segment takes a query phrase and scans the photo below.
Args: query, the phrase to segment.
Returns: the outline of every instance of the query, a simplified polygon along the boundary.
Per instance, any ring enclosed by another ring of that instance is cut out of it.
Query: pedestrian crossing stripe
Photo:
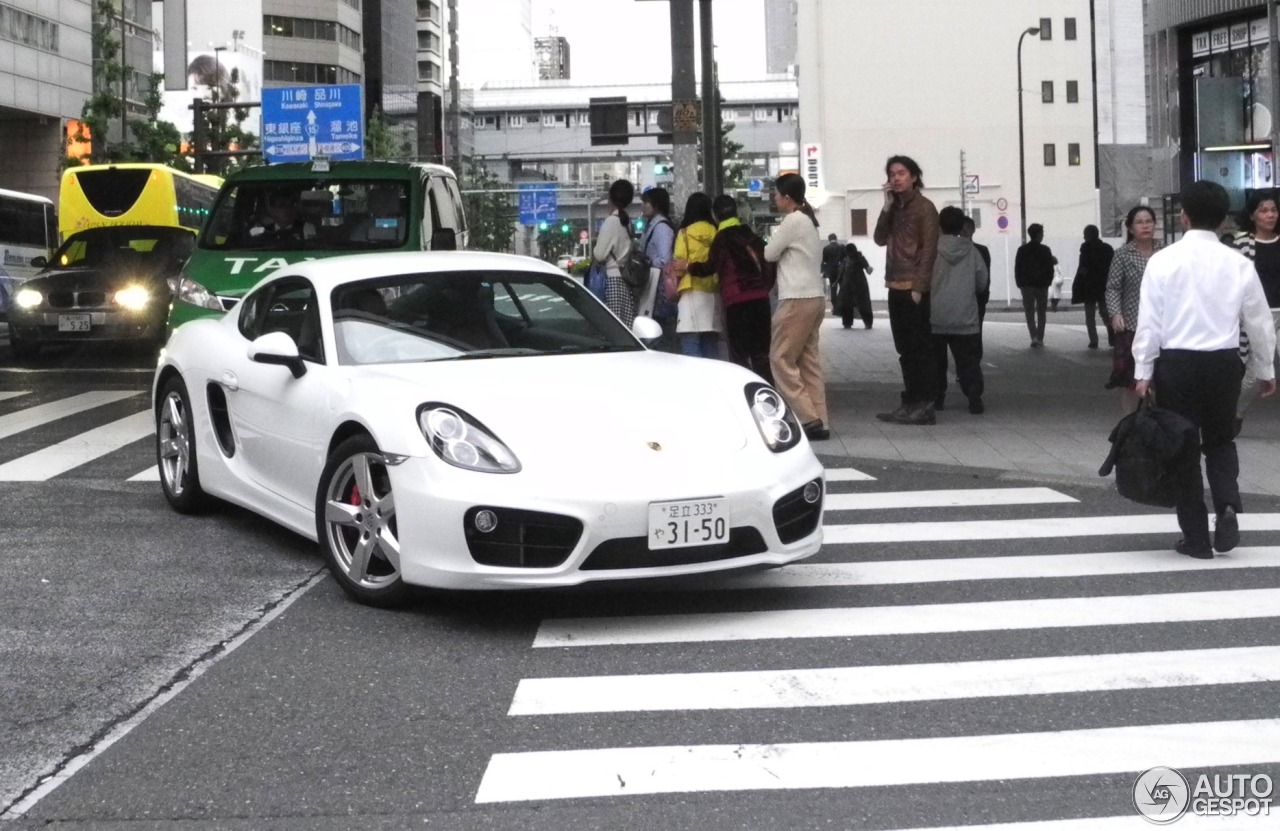
[[[1143,534],[1170,534],[1175,536],[1180,532],[1173,512],[1149,514],[1028,518],[1013,520],[986,520],[878,523],[824,525],[824,543],[835,544],[926,542],[1052,538],[1070,539],[1074,537]],[[1240,531],[1280,531],[1280,513],[1243,513],[1239,515]]]
[[[0,393],[0,401],[8,400],[14,398],[29,394],[29,391],[4,391]]]
[[[102,390],[83,393],[17,411],[0,416],[0,439],[7,438],[18,433],[39,427],[57,420],[115,402],[134,397],[137,393],[130,391],[110,391]]]
[[[152,466],[130,477],[127,481],[134,482],[160,482],[160,472],[158,466]]]
[[[1280,617],[1280,588],[1135,595],[868,607],[798,609],[722,613],[553,619],[541,622],[533,643],[534,648],[605,646],[670,643],[703,643],[778,639],[889,636],[992,631],[1235,620]]]
[[[1280,681],[1280,645],[1118,654],[1099,654],[943,663],[780,670],[626,675],[525,679],[519,682],[508,715],[517,716],[590,713],[828,707],[946,700],[1270,682]]]
[[[930,738],[777,744],[741,744],[635,747],[501,753],[492,755],[474,800],[478,803],[695,792],[883,787],[1133,773],[1158,765],[1180,768],[1280,764],[1280,718],[1223,722],[1159,724],[1076,730]]]
[[[827,468],[825,471],[825,478],[828,483],[835,482],[868,481],[876,481],[875,477],[858,470],[851,468]]]
[[[90,430],[68,439],[0,465],[0,481],[45,481],[153,434],[154,426],[151,412],[145,411]]]
[[[1020,488],[997,488],[922,490],[892,492],[842,493],[825,495],[824,506],[825,511],[864,510],[874,510],[890,508],[977,507],[986,506],[1061,503],[1078,503],[1077,499],[1046,487],[1030,487]]]

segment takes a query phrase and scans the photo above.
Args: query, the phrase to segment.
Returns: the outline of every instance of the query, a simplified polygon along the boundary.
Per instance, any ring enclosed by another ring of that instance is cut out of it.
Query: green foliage
[[[548,262],[555,263],[559,257],[572,254],[576,247],[580,230],[585,227],[585,223],[569,222],[569,231],[565,232],[561,230],[562,223],[558,221],[549,224],[547,230],[538,232],[537,239],[539,256]]]
[[[572,276],[579,277],[584,277],[589,272],[591,265],[591,259],[584,259],[575,262],[570,268],[569,272]]]
[[[365,148],[366,156],[371,159],[399,161],[412,161],[414,157],[414,149],[411,143],[403,133],[398,133],[387,119],[381,109],[375,106],[372,115],[368,120],[366,126]]]
[[[511,252],[518,212],[513,204],[513,194],[500,192],[511,187],[502,182],[488,169],[469,158],[464,160],[460,171],[462,195],[470,230],[470,247],[475,250],[502,252]]]

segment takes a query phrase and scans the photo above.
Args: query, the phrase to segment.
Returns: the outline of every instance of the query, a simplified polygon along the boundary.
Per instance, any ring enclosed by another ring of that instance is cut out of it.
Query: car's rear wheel
[[[170,505],[179,513],[194,513],[207,506],[208,498],[200,486],[196,448],[195,427],[188,392],[181,378],[175,376],[164,383],[156,412],[156,440],[157,460],[163,492]]]
[[[410,590],[400,576],[400,547],[397,533],[396,510],[387,464],[373,439],[366,435],[357,435],[342,442],[330,457],[321,476],[316,503],[317,534],[331,573],[346,594],[363,603],[383,607],[397,606],[408,599]]]

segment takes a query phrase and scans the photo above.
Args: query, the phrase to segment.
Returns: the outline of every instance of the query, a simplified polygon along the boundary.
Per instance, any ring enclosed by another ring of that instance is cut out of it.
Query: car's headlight
[[[116,304],[130,310],[137,311],[145,308],[151,299],[150,292],[144,287],[134,285],[117,291],[114,295],[114,300]]]
[[[799,443],[801,432],[798,422],[779,393],[764,383],[751,383],[744,388],[746,398],[756,424],[767,446],[774,452],[782,452],[795,446]]]
[[[13,299],[16,306],[22,309],[30,309],[39,306],[43,301],[43,296],[39,291],[29,288],[20,288]]]
[[[219,299],[203,286],[186,275],[182,275],[179,280],[175,294],[176,299],[191,305],[222,311],[223,307]]]
[[[479,472],[508,473],[518,472],[521,466],[514,454],[481,423],[460,409],[439,403],[430,403],[420,406],[418,413],[418,423],[434,452],[444,461],[458,467]]]

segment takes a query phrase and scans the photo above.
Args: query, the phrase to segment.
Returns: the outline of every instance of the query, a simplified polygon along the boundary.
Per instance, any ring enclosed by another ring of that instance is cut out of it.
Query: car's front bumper
[[[136,312],[120,310],[92,310],[72,309],[61,311],[23,311],[13,307],[10,311],[9,320],[11,337],[32,343],[59,343],[89,341],[158,340],[164,331],[164,315],[147,310]],[[80,331],[61,331],[59,322],[62,317],[89,318],[89,329]]]
[[[825,488],[822,465],[802,447],[771,459],[772,464],[699,472],[685,471],[681,477],[634,472],[617,476],[616,483],[583,482],[566,494],[564,486],[544,487],[524,474],[483,474],[453,469],[444,470],[435,460],[410,459],[391,468],[396,501],[401,575],[407,583],[444,588],[473,589],[569,586],[591,581],[668,577],[764,565],[781,565],[816,554],[822,542],[821,514]],[[477,532],[467,530],[480,506],[494,509],[500,520],[522,511],[580,521],[582,529],[560,563],[548,566],[482,565],[473,554]],[[727,506],[733,542],[728,546],[648,550],[649,503],[722,496]],[[794,527],[780,535],[775,510],[780,502],[816,480],[824,492],[802,524],[805,533],[797,538]]]

